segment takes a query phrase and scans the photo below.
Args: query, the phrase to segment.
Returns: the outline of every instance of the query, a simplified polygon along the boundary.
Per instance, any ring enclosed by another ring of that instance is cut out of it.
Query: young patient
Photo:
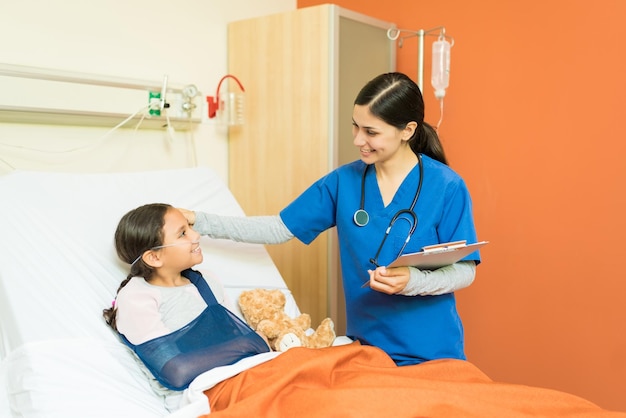
[[[224,300],[223,291],[217,291],[219,301],[200,272],[191,269],[202,261],[203,257],[199,243],[199,234],[192,229],[181,212],[168,204],[153,203],[145,205],[130,211],[122,217],[115,232],[115,247],[120,260],[130,264],[130,273],[120,285],[113,306],[102,311],[107,323],[120,334],[121,339],[133,350],[159,382],[168,389],[184,390],[196,376],[215,367],[232,364],[245,357],[270,351],[265,340],[219,302]]]

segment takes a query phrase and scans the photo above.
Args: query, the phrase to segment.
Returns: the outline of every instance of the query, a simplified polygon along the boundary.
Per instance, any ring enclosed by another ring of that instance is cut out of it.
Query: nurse
[[[415,364],[434,359],[447,358],[465,359],[463,327],[456,308],[454,292],[470,285],[474,281],[476,265],[481,261],[477,251],[455,264],[430,271],[411,267],[385,268],[401,254],[420,251],[423,246],[459,240],[477,242],[470,195],[463,179],[448,166],[442,145],[434,129],[424,121],[424,103],[419,87],[403,73],[385,73],[368,82],[355,99],[352,120],[353,143],[360,151],[361,159],[340,167],[318,180],[276,216],[228,217],[182,210],[196,231],[211,237],[266,244],[283,243],[295,237],[308,245],[322,232],[336,225],[337,229],[347,316],[347,337],[381,348],[399,365]]]

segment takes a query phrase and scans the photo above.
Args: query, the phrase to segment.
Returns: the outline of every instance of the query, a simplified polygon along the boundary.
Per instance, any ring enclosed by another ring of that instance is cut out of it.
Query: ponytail
[[[437,133],[433,127],[427,123],[423,121],[419,126],[412,138],[408,141],[413,152],[416,154],[422,153],[448,166],[448,162],[444,150]]]
[[[116,304],[116,299],[112,301],[112,307],[103,309],[103,316],[107,324],[112,328],[117,331],[116,320],[116,309],[115,302]],[[116,293],[119,294],[119,292],[130,280],[133,276],[129,274],[126,279],[122,281]]]

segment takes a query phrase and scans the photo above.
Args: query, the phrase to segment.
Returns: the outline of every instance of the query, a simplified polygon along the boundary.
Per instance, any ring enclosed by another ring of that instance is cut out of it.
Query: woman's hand
[[[194,225],[195,221],[195,212],[182,208],[177,208],[185,217],[186,218],[189,225]]]
[[[388,268],[384,267],[379,267],[374,270],[368,270],[370,278],[369,285],[373,290],[388,294],[395,294],[401,292],[406,286],[410,278],[410,272],[408,267],[400,267]]]

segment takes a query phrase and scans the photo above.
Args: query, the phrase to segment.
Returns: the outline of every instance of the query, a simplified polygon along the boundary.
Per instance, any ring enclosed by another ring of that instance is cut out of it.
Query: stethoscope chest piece
[[[363,209],[359,209],[354,213],[353,217],[354,221],[357,226],[362,227],[368,224],[369,220],[369,214]]]

